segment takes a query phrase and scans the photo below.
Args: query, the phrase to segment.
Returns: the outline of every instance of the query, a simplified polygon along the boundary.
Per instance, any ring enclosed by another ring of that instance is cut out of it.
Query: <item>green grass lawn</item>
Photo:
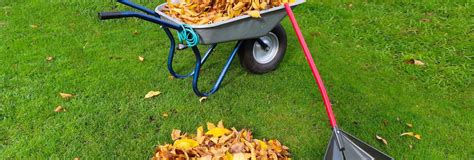
[[[238,60],[234,61],[221,89],[202,104],[192,91],[190,79],[168,79],[169,74],[166,67],[168,40],[157,25],[134,19],[107,21],[99,21],[96,13],[100,11],[126,10],[127,8],[111,1],[78,1],[0,0],[0,159],[41,159],[50,158],[71,159],[75,157],[94,159],[116,158],[149,159],[157,145],[171,142],[170,131],[175,128],[192,133],[197,127],[209,121],[216,122],[222,119],[227,126],[251,129],[257,138],[277,138],[290,148],[295,159],[319,159],[323,156],[331,132],[320,96],[296,38],[287,19],[282,22],[289,36],[287,53],[278,70],[264,75],[250,74],[241,67]],[[473,3],[461,0],[446,2],[353,2],[318,2],[312,0],[294,10],[328,89],[340,127],[397,159],[474,159],[474,92],[473,81],[474,36]],[[219,46],[202,71],[201,88],[209,89],[218,75],[234,43],[227,43]],[[176,67],[180,72],[187,72],[193,65],[193,56],[190,51],[178,52]],[[398,136],[409,130],[421,134],[422,140]],[[151,89],[163,92],[160,96],[146,100],[142,97]],[[422,60],[427,65],[421,66],[405,64],[408,59]],[[162,2],[157,0],[146,0],[141,3],[151,8]],[[59,95],[59,91],[77,95],[69,100],[63,100]],[[380,135],[388,141],[387,146],[375,139],[375,135]],[[53,111],[59,104],[68,111],[57,113]],[[145,56],[145,62],[139,62],[137,56]],[[45,59],[49,56],[55,57],[50,63]],[[413,123],[413,128],[406,127],[405,123]],[[163,117],[162,113],[168,113],[170,117]]]

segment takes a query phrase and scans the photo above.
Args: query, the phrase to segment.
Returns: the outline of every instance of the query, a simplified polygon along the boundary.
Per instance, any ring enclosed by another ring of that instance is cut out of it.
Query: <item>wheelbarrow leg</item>
[[[194,71],[191,72],[191,73],[184,75],[183,75],[176,73],[173,67],[173,64],[174,56],[176,52],[175,45],[175,41],[171,32],[165,30],[166,34],[170,37],[170,41],[171,45],[169,50],[168,63],[168,69],[171,75],[176,78],[180,78],[180,79],[189,77],[194,75]],[[202,66],[207,60],[209,56],[214,50],[217,46],[217,44],[212,44],[208,49],[208,50],[200,62]]]
[[[195,94],[201,97],[206,97],[216,92],[219,88],[226,74],[229,69],[232,62],[235,57],[236,54],[240,48],[243,42],[244,41],[238,41],[234,49],[228,59],[216,82],[213,87],[209,92],[201,92],[198,88],[199,72],[201,68],[202,63],[199,63],[202,61],[200,53],[197,47],[192,47],[193,50],[196,58],[196,64],[194,72],[193,83],[192,83]],[[208,57],[203,57],[206,58]]]

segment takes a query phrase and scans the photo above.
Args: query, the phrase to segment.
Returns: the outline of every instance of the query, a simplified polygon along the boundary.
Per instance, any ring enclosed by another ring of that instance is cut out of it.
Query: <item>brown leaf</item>
[[[74,95],[66,93],[59,93],[62,98],[64,99],[68,99],[73,97]]]
[[[376,139],[380,140],[382,142],[386,145],[388,144],[386,140],[380,136],[376,135]]]
[[[138,56],[139,61],[142,62],[144,61],[144,57],[142,56]]]
[[[62,112],[66,110],[61,106],[57,106],[54,111],[57,112]]]
[[[411,59],[407,60],[404,62],[407,64],[413,64],[419,66],[424,66],[425,64],[425,63],[419,60]]]
[[[149,91],[145,96],[144,98],[147,99],[154,97],[155,97],[161,94],[161,92],[157,91]]]
[[[231,145],[230,150],[231,153],[238,153],[243,152],[245,146],[244,143],[240,142],[238,142],[236,143]]]
[[[173,129],[172,134],[171,133],[172,140],[176,140],[180,138],[181,136],[181,130]]]
[[[133,35],[138,35],[139,34],[138,30],[134,30],[133,33]]]

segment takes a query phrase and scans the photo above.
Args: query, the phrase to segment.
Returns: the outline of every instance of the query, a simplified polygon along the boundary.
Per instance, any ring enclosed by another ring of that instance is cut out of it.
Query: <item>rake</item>
[[[366,160],[378,159],[385,160],[389,160],[393,159],[393,158],[362,141],[338,128],[335,117],[333,113],[331,104],[326,90],[323,84],[323,82],[312,57],[308,47],[306,43],[290,6],[287,4],[285,4],[285,8],[295,31],[301,46],[302,47],[307,61],[311,69],[323,99],[326,110],[333,132],[326,151],[324,158],[326,160]]]

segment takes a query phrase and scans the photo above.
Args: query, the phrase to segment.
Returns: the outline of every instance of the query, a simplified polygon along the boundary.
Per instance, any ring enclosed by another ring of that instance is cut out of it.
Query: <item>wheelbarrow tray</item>
[[[287,15],[285,9],[283,5],[280,6],[261,11],[260,13],[262,18],[253,18],[248,15],[243,15],[224,21],[210,24],[202,25],[190,25],[200,37],[200,43],[205,45],[238,40],[251,39],[264,36],[269,32]],[[180,25],[185,23],[162,12],[167,3],[164,3],[155,8],[155,12],[160,15],[163,20],[168,22],[175,23]],[[305,0],[296,0],[296,2],[289,4],[294,7],[305,2]]]

